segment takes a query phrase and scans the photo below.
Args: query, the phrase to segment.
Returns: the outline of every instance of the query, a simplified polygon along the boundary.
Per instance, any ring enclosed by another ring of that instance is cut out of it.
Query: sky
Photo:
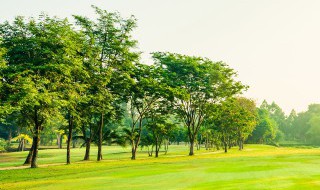
[[[124,17],[135,16],[138,21],[138,26],[133,35],[135,39],[139,41],[139,50],[143,52],[142,57],[144,62],[151,62],[149,53],[157,51],[167,51],[184,54],[206,57],[216,61],[224,61],[238,72],[238,79],[251,88],[243,95],[254,100],[259,104],[265,99],[269,102],[275,101],[289,115],[291,108],[299,112],[307,110],[308,105],[312,103],[320,103],[320,4],[320,0],[157,0],[55,0],[0,0],[0,22],[7,20],[12,21],[15,16],[35,17],[43,12],[51,16],[66,17],[71,18],[73,14],[84,15],[90,18],[94,18],[94,13],[90,5],[94,5],[109,11],[117,11]]]

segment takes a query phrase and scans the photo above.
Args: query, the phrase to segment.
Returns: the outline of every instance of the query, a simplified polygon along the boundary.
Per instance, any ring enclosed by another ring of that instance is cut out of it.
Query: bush
[[[7,151],[10,146],[9,142],[8,142],[4,139],[0,138],[0,152],[4,152]]]

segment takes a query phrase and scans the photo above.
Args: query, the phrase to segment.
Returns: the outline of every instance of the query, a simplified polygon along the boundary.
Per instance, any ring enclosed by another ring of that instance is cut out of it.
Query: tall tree
[[[32,168],[37,167],[37,158],[41,132],[47,119],[54,115],[59,114],[59,109],[62,104],[61,89],[64,79],[68,76],[68,72],[73,66],[73,60],[77,53],[77,50],[73,44],[73,37],[75,32],[67,20],[63,20],[56,18],[51,18],[45,15],[40,15],[39,20],[31,19],[27,21],[21,17],[17,17],[11,25],[8,21],[0,25],[0,35],[3,40],[0,46],[6,49],[5,59],[7,63],[7,67],[1,70],[5,83],[2,89],[3,93],[1,97],[4,102],[9,103],[13,106],[18,107],[25,118],[34,126],[32,130],[33,136],[33,151],[31,165]]]
[[[143,127],[143,122],[147,116],[147,115],[151,113],[154,109],[161,101],[166,100],[169,96],[167,92],[167,85],[160,80],[160,75],[161,73],[156,67],[147,65],[137,64],[134,70],[134,82],[131,86],[128,96],[129,103],[128,106],[128,110],[131,119],[130,124],[130,129],[125,129],[125,131],[127,138],[130,142],[132,149],[132,154],[131,159],[135,160],[136,156],[136,152],[140,142],[142,129]]]
[[[103,128],[105,124],[105,120],[111,120],[105,117],[106,116],[114,115],[115,107],[111,104],[122,97],[118,97],[125,89],[127,82],[130,82],[130,72],[133,64],[138,58],[138,54],[132,50],[136,45],[136,41],[132,39],[131,33],[136,25],[136,21],[134,17],[124,19],[117,13],[108,12],[97,7],[93,6],[97,15],[97,20],[91,20],[85,17],[79,16],[74,16],[77,22],[85,36],[86,40],[83,51],[84,63],[90,76],[88,80],[89,87],[87,95],[89,97],[88,106],[91,111],[92,120],[96,121],[97,135],[99,136],[97,161],[102,159]]]
[[[194,155],[194,144],[201,125],[206,118],[206,113],[205,108],[208,103],[217,103],[224,99],[232,96],[241,92],[241,90],[246,87],[233,79],[236,75],[235,71],[222,62],[214,62],[208,59],[204,58],[188,56],[178,54],[157,52],[159,53],[153,53],[153,57],[157,66],[163,69],[163,77],[168,84],[173,90],[176,113],[180,116],[188,130],[188,134],[190,145],[189,155]]]

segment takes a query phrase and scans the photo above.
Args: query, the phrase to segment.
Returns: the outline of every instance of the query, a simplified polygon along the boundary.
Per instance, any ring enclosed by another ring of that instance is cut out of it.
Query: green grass
[[[137,160],[133,161],[129,160],[130,154],[126,151],[130,150],[115,146],[109,147],[104,147],[104,156],[105,160],[99,163],[95,162],[85,162],[75,163],[71,165],[43,166],[37,169],[4,170],[0,172],[0,189],[246,189],[320,189],[320,149],[316,148],[304,149],[285,147],[287,148],[278,148],[270,146],[260,145],[247,145],[244,151],[239,151],[235,148],[226,154],[220,152],[204,151],[206,150],[197,151],[195,156],[187,156],[187,147],[183,145],[181,146],[170,146],[168,155],[160,154],[160,158],[149,158],[145,152],[139,152]],[[64,161],[65,157],[65,150],[40,150],[39,164],[54,163],[59,163]],[[7,153],[5,154],[0,154],[0,161],[1,167],[15,166],[21,163],[26,153]],[[73,149],[74,161],[79,161],[83,158],[84,149]],[[95,154],[93,154],[91,159],[95,159]],[[92,153],[96,153],[96,149],[93,149]]]

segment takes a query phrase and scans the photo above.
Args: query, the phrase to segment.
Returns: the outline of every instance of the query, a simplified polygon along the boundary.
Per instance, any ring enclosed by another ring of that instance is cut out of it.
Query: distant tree
[[[310,144],[320,145],[320,116],[318,115],[312,115],[308,123],[310,126],[310,127],[306,133],[307,139],[308,137],[308,142],[312,143]]]
[[[258,120],[257,125],[250,136],[249,137],[248,142],[255,143],[263,143],[270,144],[274,143],[276,136],[278,130],[276,122],[272,119],[270,118],[268,110],[264,109],[263,105],[259,110],[258,108]]]
[[[286,135],[286,139],[289,140],[294,140],[294,123],[297,117],[297,114],[295,110],[292,110],[289,115],[286,119],[285,123],[286,127],[284,132]]]

